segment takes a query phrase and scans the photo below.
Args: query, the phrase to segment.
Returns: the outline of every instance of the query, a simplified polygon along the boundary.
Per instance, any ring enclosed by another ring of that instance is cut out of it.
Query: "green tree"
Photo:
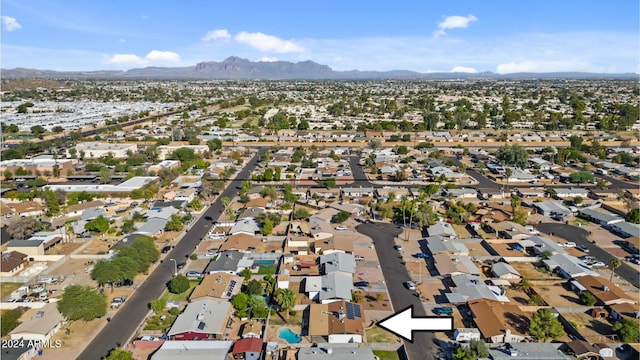
[[[640,323],[632,319],[624,318],[613,325],[612,329],[619,337],[623,342],[633,343],[637,343],[639,341],[640,329]]]
[[[201,202],[197,199],[194,199],[187,205],[191,208],[196,211],[199,211],[203,209],[204,207]]]
[[[101,167],[98,173],[98,178],[100,182],[100,183],[104,184],[109,183],[112,179],[113,174],[113,170],[110,169],[106,167]]]
[[[48,189],[43,192],[43,195],[48,211],[48,213],[52,216],[57,216],[60,212],[60,205],[58,199],[56,195],[52,190]]]
[[[186,276],[179,274],[172,279],[169,284],[169,291],[172,293],[176,294],[180,294],[188,290],[190,286],[189,281],[186,277]]]
[[[585,291],[586,292],[582,292],[579,296],[579,299],[580,303],[586,306],[594,306],[597,302],[597,300],[594,295],[589,292]]]
[[[303,208],[299,208],[295,210],[293,215],[293,219],[298,220],[304,220],[309,218],[311,216],[310,215],[307,209]]]
[[[248,298],[249,298],[247,294],[243,293],[238,293],[231,299],[231,303],[234,308],[238,311],[242,311],[244,312],[247,308]]]
[[[262,285],[259,281],[255,280],[250,280],[246,285],[246,290],[247,294],[252,295],[261,295],[263,294],[263,290]]]
[[[274,225],[273,221],[269,218],[265,218],[261,224],[261,226],[260,231],[262,235],[266,236],[271,234],[273,230],[274,226]]]
[[[247,304],[251,309],[251,318],[266,318],[268,313],[268,309],[265,301],[263,297],[259,295],[250,295],[248,299]]]
[[[170,158],[174,160],[178,160],[184,163],[185,162],[196,160],[198,158],[192,148],[183,148],[185,147],[174,150],[171,155]]]
[[[334,223],[341,223],[345,221],[350,217],[350,213],[346,211],[339,211],[337,214],[332,217],[331,221]]]
[[[289,310],[292,309],[296,301],[296,297],[294,291],[290,289],[279,288],[275,291],[274,295],[276,299],[277,304],[279,305],[281,309],[285,310],[287,313],[287,319],[289,316]]]
[[[246,280],[244,281],[248,281],[251,279],[252,275],[252,273],[250,269],[248,268],[246,268],[242,270],[239,275],[243,277]]]
[[[530,321],[529,333],[534,336],[540,341],[544,342],[548,339],[557,339],[565,333],[562,325],[558,319],[547,309],[539,309],[532,317]]]
[[[516,145],[511,146],[509,145],[502,145],[498,150],[496,156],[504,165],[517,167],[522,169],[526,168],[528,159],[528,154],[526,150],[522,146]]]
[[[595,179],[594,175],[590,173],[592,172],[586,171],[577,171],[570,174],[569,177],[571,183],[579,183],[577,184],[586,183],[593,183]]]
[[[85,224],[85,230],[96,233],[104,233],[109,229],[109,225],[110,225],[109,221],[101,215],[96,218],[90,221]]]
[[[122,281],[123,279],[120,271],[114,262],[110,260],[99,260],[93,267],[91,274],[91,278],[97,282],[101,286],[108,284],[113,286],[114,284]]]
[[[1,336],[5,336],[20,324],[19,319],[22,316],[23,312],[20,308],[15,308],[17,309],[4,310],[0,319],[0,332]]]
[[[167,223],[166,222],[165,229],[168,231],[180,231],[183,229],[184,225],[181,218],[177,215],[173,214]]]
[[[610,262],[611,273],[610,276],[610,282],[611,282],[616,269],[620,267],[622,264],[621,260],[615,257],[613,257]]]
[[[108,356],[103,358],[105,360],[135,360],[135,359],[130,351],[128,351],[116,348],[110,351]]]
[[[160,298],[159,299],[153,300],[150,304],[151,309],[153,310],[155,314],[159,314],[163,311],[166,306],[167,301],[165,300],[167,299]]]
[[[34,125],[36,126],[32,126],[30,129],[32,133],[33,134],[37,136],[46,132],[46,130],[43,126],[39,125]]]
[[[627,221],[631,223],[638,224],[640,224],[640,210],[639,208],[636,208],[632,209],[626,214],[625,219]]]
[[[222,148],[222,140],[218,138],[214,138],[207,141],[206,144],[211,152],[212,151],[218,150]]]
[[[68,285],[65,289],[61,299],[57,303],[57,307],[60,313],[69,321],[79,320],[90,321],[96,318],[99,318],[105,315],[107,310],[107,299],[106,295],[102,294],[95,288],[91,286],[75,285]]]
[[[578,135],[573,135],[569,137],[571,146],[570,147],[573,149],[580,150],[583,140],[582,136]]]
[[[126,234],[135,231],[135,221],[132,219],[125,219],[122,224],[121,229],[122,232]]]

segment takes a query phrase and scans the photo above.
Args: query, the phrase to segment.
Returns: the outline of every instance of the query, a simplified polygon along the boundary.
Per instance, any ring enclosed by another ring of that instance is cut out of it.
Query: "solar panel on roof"
[[[206,325],[204,322],[200,322],[198,325],[198,329],[200,330],[204,330],[204,329]]]
[[[361,317],[361,310],[359,305],[350,303],[346,303],[346,315],[348,319],[353,320],[357,317]]]

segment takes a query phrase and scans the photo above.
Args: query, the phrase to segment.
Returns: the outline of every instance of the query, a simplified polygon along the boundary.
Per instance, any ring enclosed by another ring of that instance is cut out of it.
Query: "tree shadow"
[[[529,320],[526,316],[508,312],[504,312],[505,320],[506,325],[510,326],[518,332],[522,334],[527,334],[529,327]]]

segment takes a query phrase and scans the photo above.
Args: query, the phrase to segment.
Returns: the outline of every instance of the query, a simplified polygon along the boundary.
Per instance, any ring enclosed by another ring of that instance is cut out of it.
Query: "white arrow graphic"
[[[377,325],[412,343],[412,340],[413,331],[449,331],[453,329],[453,317],[441,317],[437,316],[417,317],[413,317],[413,304],[403,310],[391,316],[379,321]]]

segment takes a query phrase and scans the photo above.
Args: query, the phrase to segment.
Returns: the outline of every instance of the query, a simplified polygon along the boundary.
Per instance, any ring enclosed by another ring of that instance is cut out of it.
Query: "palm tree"
[[[611,269],[610,282],[612,282],[612,280],[615,270],[621,266],[622,265],[621,260],[615,257],[611,259],[610,263]]]
[[[290,289],[280,288],[275,291],[274,295],[278,304],[282,310],[286,310],[287,318],[289,318],[289,310],[294,306],[296,301],[296,297],[294,291]]]

